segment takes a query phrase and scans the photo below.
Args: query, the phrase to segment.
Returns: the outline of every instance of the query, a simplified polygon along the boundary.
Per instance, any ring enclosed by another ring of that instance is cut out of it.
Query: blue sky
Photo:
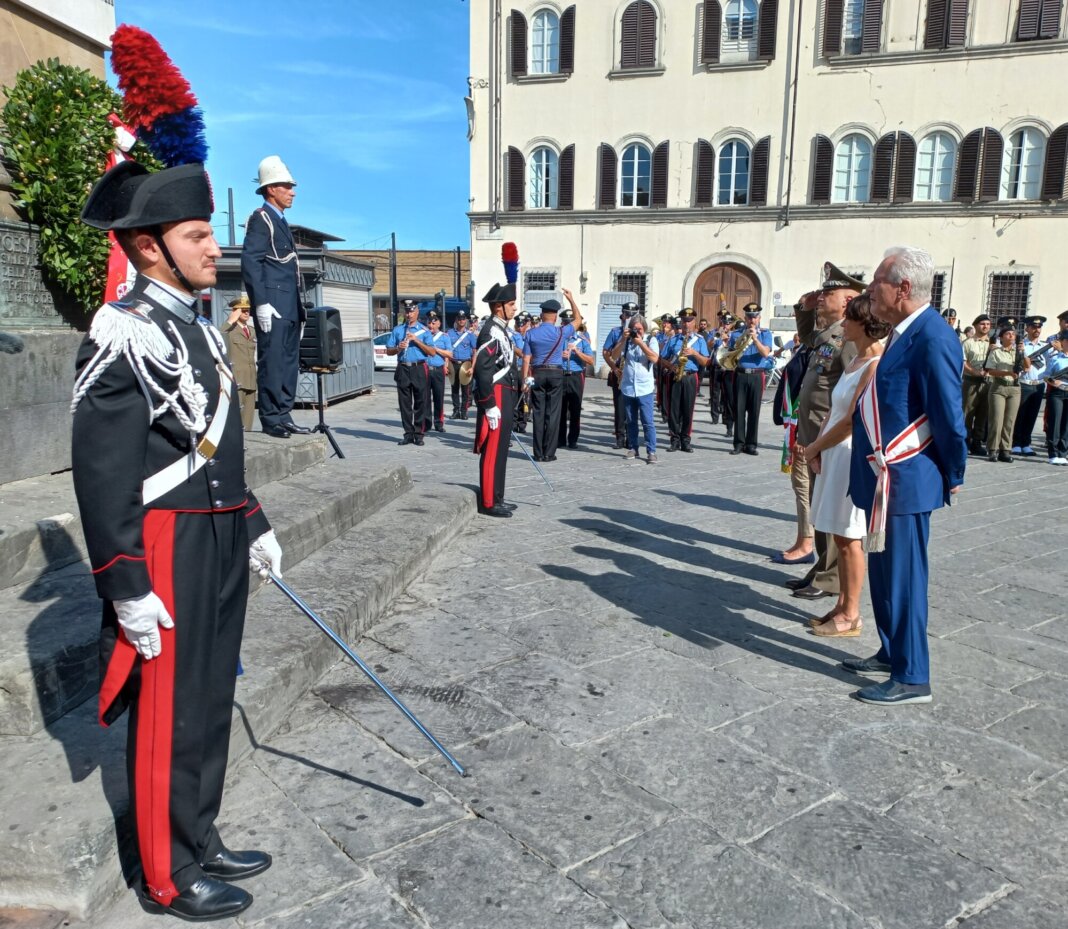
[[[307,0],[302,4],[275,0],[182,0],[176,4],[151,0],[116,0],[116,22],[133,24],[153,34],[190,83],[204,111],[209,149],[208,168],[216,194],[217,236],[226,243],[226,188],[233,187],[238,227],[259,202],[253,181],[261,157],[280,154],[298,183],[296,201],[287,215],[290,221],[344,237],[338,248],[389,248],[389,232],[397,232],[397,248],[468,248],[468,161],[467,124],[463,98],[467,92],[469,6],[461,0]]]

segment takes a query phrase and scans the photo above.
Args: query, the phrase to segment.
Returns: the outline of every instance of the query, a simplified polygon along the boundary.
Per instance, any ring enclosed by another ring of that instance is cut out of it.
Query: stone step
[[[0,735],[31,735],[93,695],[97,688],[97,642],[101,607],[86,563],[81,561],[56,570],[49,570],[32,582],[0,591]],[[362,466],[346,461],[321,462],[307,468],[302,460],[283,461],[275,454],[255,465],[260,477],[282,472],[284,465],[303,466],[299,473],[259,485],[258,492],[282,546],[285,566],[296,564],[409,488],[411,478],[404,467],[395,467],[370,476],[361,475]],[[291,454],[310,456],[317,451],[309,445],[300,453],[295,447]]]
[[[5,840],[0,846],[0,907],[51,908],[84,920],[112,902],[125,888],[114,823],[127,809],[124,761],[125,717],[105,731],[95,723],[95,701],[88,701],[33,737],[0,737],[0,778],[6,786],[0,825]],[[465,527],[475,512],[474,495],[464,490],[417,485],[285,573],[285,581],[352,644],[387,612],[395,599]],[[245,673],[238,681],[230,764],[250,752],[255,741],[266,739],[310,686],[342,656],[335,646],[292,606],[280,591],[266,584],[250,600],[242,656]]]
[[[28,584],[50,571],[78,562],[85,557],[85,545],[70,473],[68,471],[0,485],[0,511],[3,515],[0,527],[0,588]],[[248,485],[254,489],[324,461],[327,447],[325,438],[318,436],[295,436],[285,442],[257,433],[246,433],[246,461]]]

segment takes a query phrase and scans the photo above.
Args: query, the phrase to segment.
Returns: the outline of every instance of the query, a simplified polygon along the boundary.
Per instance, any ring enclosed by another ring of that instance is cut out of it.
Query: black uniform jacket
[[[517,389],[519,382],[519,373],[515,361],[515,350],[505,322],[497,317],[491,317],[483,326],[477,338],[477,353],[474,363],[474,395],[477,406],[485,411],[497,405],[493,386],[498,383],[513,390]]]
[[[143,503],[143,481],[174,462],[188,458],[191,448],[207,434],[191,436],[170,408],[154,419],[152,411],[161,405],[160,398],[145,387],[143,376],[124,353],[117,356],[78,402],[73,417],[72,454],[73,480],[98,595],[110,601],[141,596],[151,591],[142,532],[145,508],[202,513],[243,510],[248,520],[249,539],[254,539],[271,527],[246,483],[244,469],[244,440],[236,384],[232,391],[224,428],[213,447],[202,444],[204,464],[163,495],[147,504]],[[220,406],[220,370],[207,341],[217,334],[205,331],[191,308],[147,278],[140,277],[126,299],[99,312],[137,312],[153,321],[180,353],[188,352],[187,371],[203,388],[208,400],[205,416],[208,429]],[[178,379],[145,362],[148,373],[165,392],[176,391]],[[80,373],[101,348],[87,335],[77,355],[77,368]]]
[[[275,308],[283,320],[294,322],[305,322],[307,315],[301,296],[301,281],[297,251],[288,223],[265,205],[253,211],[246,222],[241,261],[242,278],[253,307],[269,304]]]

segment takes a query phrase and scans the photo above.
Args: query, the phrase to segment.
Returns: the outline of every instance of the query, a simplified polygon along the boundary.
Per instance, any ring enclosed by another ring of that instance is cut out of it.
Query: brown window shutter
[[[669,142],[665,141],[656,146],[652,155],[651,174],[651,207],[656,208],[666,208],[668,196]]]
[[[954,199],[963,203],[974,202],[976,198],[976,190],[978,178],[980,148],[982,143],[983,130],[976,130],[966,135],[958,150],[956,175],[954,189]]]
[[[843,18],[844,9],[843,0],[825,0],[822,45],[822,57],[831,57],[841,54]]]
[[[621,19],[621,46],[620,67],[624,69],[638,67],[638,39],[639,31],[640,3],[636,2],[628,6]]]
[[[828,137],[821,135],[816,135],[813,140],[813,164],[811,178],[811,191],[810,202],[814,204],[826,204],[830,202],[834,154],[833,145]]]
[[[767,202],[769,168],[770,154],[770,136],[766,136],[757,142],[752,151],[749,204],[755,206],[765,206]]]
[[[1017,31],[1017,40],[1024,41],[1038,38],[1041,7],[1041,0],[1020,0]]]
[[[706,140],[699,140],[696,144],[696,161],[694,199],[694,206],[699,208],[713,206],[715,151],[712,145]]]
[[[948,0],[928,0],[924,42],[924,49],[940,49],[945,47],[945,42],[947,11]]]
[[[639,67],[656,67],[656,43],[657,25],[655,8],[645,0],[641,0],[639,8],[640,13],[639,22],[638,53]]]
[[[984,131],[983,138],[978,201],[982,202],[997,201],[1000,195],[1000,185],[1004,144],[1001,135],[994,129],[988,126]]]
[[[524,76],[528,73],[527,56],[527,21],[523,14],[513,9],[510,15],[510,39],[511,73],[513,77]]]
[[[1064,124],[1055,130],[1048,138],[1040,197],[1044,200],[1062,200],[1065,196],[1066,167],[1068,167],[1068,124]]]
[[[880,138],[875,145],[873,163],[873,169],[870,193],[870,201],[877,203],[889,203],[891,198],[891,189],[896,141],[896,133],[889,133]]]
[[[776,54],[778,0],[763,0],[760,5],[758,21],[758,59],[772,61]]]
[[[865,0],[864,5],[861,46],[862,52],[878,52],[881,48],[881,32],[883,9],[883,0]]]
[[[574,182],[575,146],[573,144],[566,147],[559,156],[558,210],[574,210]]]
[[[720,59],[720,54],[722,19],[722,8],[718,0],[704,0],[703,7],[703,21],[701,55],[701,63],[706,64],[717,64]]]
[[[961,47],[966,44],[967,34],[968,0],[948,0],[948,18],[945,47]]]
[[[1057,38],[1059,34],[1060,21],[1061,17],[1062,0],[1042,0],[1041,12],[1039,21],[1038,38]]]
[[[560,24],[560,74],[572,74],[574,70],[575,36],[575,21],[576,9],[574,4],[565,10],[561,17]]]
[[[913,200],[914,179],[916,162],[917,146],[913,137],[907,133],[899,132],[897,138],[892,201],[896,203],[907,203]]]
[[[603,142],[599,149],[599,172],[598,207],[604,209],[613,209],[616,205],[616,178],[618,159],[613,147]]]
[[[525,160],[521,151],[510,146],[507,151],[507,199],[506,210],[511,211],[523,211],[525,207]]]

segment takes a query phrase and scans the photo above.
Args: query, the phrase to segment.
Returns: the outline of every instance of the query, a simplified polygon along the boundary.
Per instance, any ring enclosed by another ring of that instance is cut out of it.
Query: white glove
[[[499,427],[501,418],[501,411],[495,406],[485,410],[485,415],[490,429],[495,430]]]
[[[281,316],[270,303],[266,303],[256,307],[255,312],[256,318],[260,328],[264,333],[270,333],[274,318],[281,318]]]
[[[534,377],[528,376],[524,381],[524,388],[533,388],[536,384]]]
[[[159,626],[169,629],[173,628],[174,623],[162,601],[152,591],[140,597],[114,601],[114,605],[119,623],[127,640],[144,659],[152,659],[161,653],[161,640],[159,632]]]
[[[282,574],[281,569],[282,551],[273,530],[269,530],[253,541],[250,546],[250,570],[257,572],[262,579],[267,579],[271,572],[280,578]]]

